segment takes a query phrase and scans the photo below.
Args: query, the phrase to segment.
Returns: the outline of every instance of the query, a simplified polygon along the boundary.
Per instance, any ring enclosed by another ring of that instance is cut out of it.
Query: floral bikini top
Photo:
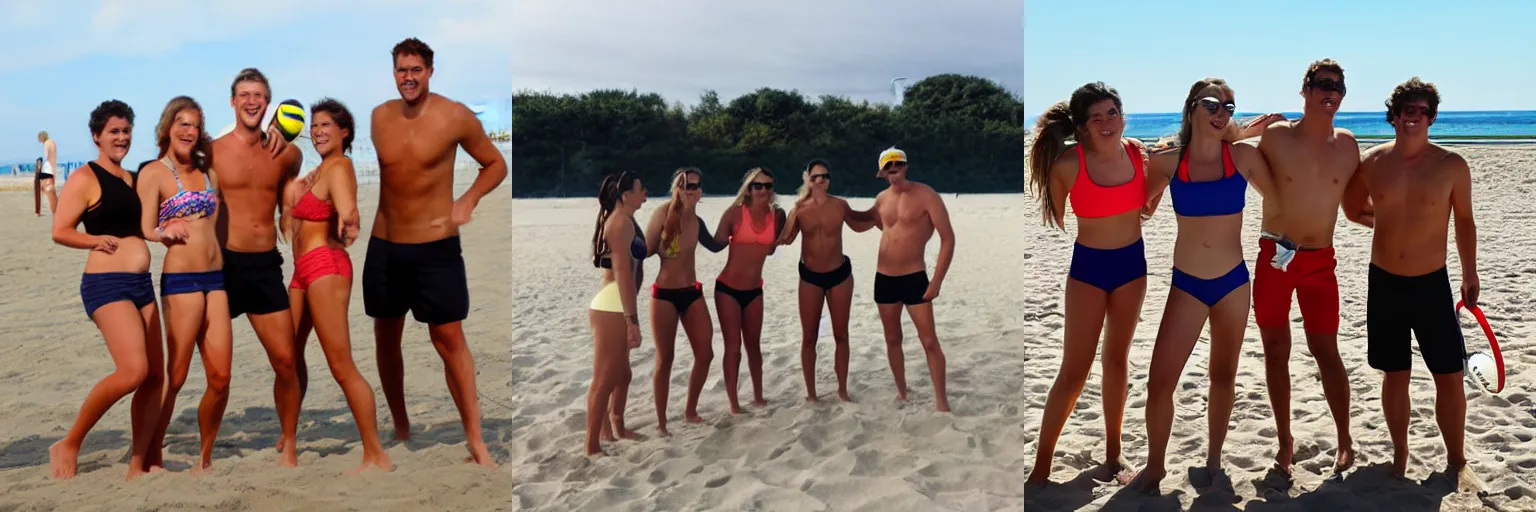
[[[205,189],[200,191],[189,191],[184,188],[173,161],[168,156],[159,160],[168,167],[176,181],[178,190],[176,194],[162,202],[158,219],[162,225],[169,220],[179,218],[193,219],[211,217],[217,212],[218,199],[211,181],[211,174],[205,173]]]

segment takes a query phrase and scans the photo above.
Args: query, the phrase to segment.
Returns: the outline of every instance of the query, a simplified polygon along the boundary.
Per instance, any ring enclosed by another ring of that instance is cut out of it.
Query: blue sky
[[[4,0],[0,4],[0,47],[8,49],[0,64],[0,163],[42,157],[36,134],[45,129],[58,141],[60,161],[86,160],[96,156],[87,125],[90,110],[104,100],[117,98],[130,104],[136,113],[135,141],[127,162],[135,163],[155,156],[153,130],[162,108],[174,95],[191,95],[204,106],[208,131],[215,133],[235,120],[229,102],[229,82],[242,67],[259,67],[272,82],[274,101],[293,97],[307,106],[323,96],[335,97],[347,105],[358,119],[360,136],[366,136],[369,111],[379,103],[397,96],[391,73],[390,48],[405,37],[420,37],[436,52],[432,91],[469,104],[487,102],[498,106],[482,118],[488,129],[510,125],[511,43],[504,33],[512,14],[508,0],[439,0],[432,5],[410,0],[265,0],[257,4],[193,0],[102,0],[80,1]]]
[[[1175,0],[1158,2],[1100,1],[1096,2],[1028,1],[1025,7],[1025,106],[1030,120],[1055,101],[1066,100],[1077,86],[1099,80],[1119,90],[1127,113],[1177,112],[1192,82],[1208,76],[1222,77],[1234,88],[1240,111],[1296,111],[1301,109],[1300,84],[1309,63],[1328,56],[1342,63],[1349,88],[1342,111],[1380,111],[1393,86],[1414,76],[1436,84],[1442,95],[1441,110],[1536,110],[1536,41],[1529,23],[1536,17],[1536,3],[1513,1],[1452,2],[1416,0],[1385,2],[1352,2],[1307,0],[1250,2]]]

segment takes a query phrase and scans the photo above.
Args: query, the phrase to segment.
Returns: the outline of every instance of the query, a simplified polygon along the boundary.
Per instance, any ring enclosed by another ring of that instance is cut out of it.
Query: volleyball
[[[1481,352],[1475,352],[1470,355],[1466,361],[1465,365],[1468,375],[1472,377],[1472,380],[1489,393],[1495,394],[1499,393],[1497,366],[1493,358],[1488,354]]]
[[[280,103],[269,113],[271,126],[275,126],[280,134],[288,141],[292,141],[299,136],[305,126],[305,113],[302,104],[295,100],[289,99]]]

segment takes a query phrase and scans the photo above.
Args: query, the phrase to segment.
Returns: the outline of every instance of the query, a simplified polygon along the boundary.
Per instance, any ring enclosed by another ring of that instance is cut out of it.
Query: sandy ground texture
[[[1288,489],[1270,473],[1277,445],[1273,417],[1266,393],[1261,342],[1251,314],[1237,374],[1236,401],[1223,456],[1224,477],[1203,470],[1207,441],[1205,414],[1209,339],[1203,332],[1175,393],[1175,418],[1161,498],[1148,498],[1116,485],[1098,485],[1083,471],[1104,462],[1101,373],[1097,362],[1055,451],[1052,479],[1058,483],[1028,495],[1028,510],[1237,510],[1536,510],[1536,380],[1521,371],[1536,363],[1536,260],[1531,257],[1536,217],[1536,146],[1482,146],[1455,148],[1467,156],[1473,172],[1473,200],[1479,236],[1478,264],[1482,287],[1481,306],[1500,339],[1507,370],[1506,388],[1497,397],[1467,383],[1466,456],[1489,490],[1486,494],[1454,493],[1454,484],[1442,477],[1447,455],[1434,418],[1434,386],[1415,345],[1411,388],[1410,457],[1406,481],[1391,477],[1392,451],[1380,400],[1381,373],[1367,366],[1365,302],[1371,231],[1340,218],[1335,238],[1341,299],[1340,353],[1349,372],[1351,424],[1357,463],[1340,478],[1330,479],[1336,446],[1335,425],[1323,395],[1319,373],[1305,342],[1293,301],[1292,390],[1295,482]],[[1024,403],[1026,456],[1034,460],[1042,410],[1062,358],[1062,298],[1072,245],[1071,237],[1031,222],[1026,234],[1032,282],[1024,294]],[[1124,426],[1124,454],[1138,470],[1146,461],[1145,386],[1154,341],[1168,292],[1176,225],[1166,196],[1158,214],[1144,228],[1150,274],[1146,301],[1130,353],[1130,391]],[[1250,269],[1257,254],[1260,196],[1250,189],[1244,223],[1244,236]],[[1488,350],[1485,338],[1469,313],[1460,315],[1469,351]],[[1460,269],[1452,238],[1448,266],[1453,289],[1460,289]]]
[[[83,314],[78,287],[85,253],[53,244],[49,237],[51,216],[33,217],[31,191],[0,193],[0,208],[11,220],[0,225],[0,234],[6,242],[0,267],[0,324],[4,324],[0,355],[0,411],[0,510],[147,510],[177,508],[243,510],[506,510],[510,501],[510,472],[465,464],[464,431],[446,386],[442,363],[421,324],[407,322],[404,345],[407,407],[411,414],[413,438],[407,443],[395,442],[377,371],[371,321],[364,313],[360,283],[364,256],[378,197],[377,185],[362,185],[359,191],[363,235],[349,250],[355,270],[349,317],[354,359],[376,396],[380,434],[395,467],[391,474],[373,471],[351,478],[343,474],[359,464],[363,453],[356,428],[339,387],[331,377],[317,338],[311,335],[305,352],[312,382],[298,425],[299,468],[276,467],[279,427],[273,407],[271,369],[247,319],[233,322],[234,360],[231,397],[214,453],[213,474],[197,477],[188,473],[199,446],[196,407],[206,384],[200,359],[195,357],[166,440],[167,473],[124,482],[128,448],[129,399],[118,402],[88,435],[79,460],[80,475],[69,482],[50,480],[47,448],[67,432],[89,388],[113,369],[98,330]],[[483,201],[461,233],[470,282],[471,312],[463,327],[476,360],[485,439],[495,460],[506,462],[511,417],[508,333],[509,192],[506,184]],[[157,284],[163,248],[152,243],[153,276]],[[285,279],[292,274],[293,255],[284,245]],[[459,190],[470,181],[461,175]]]
[[[516,408],[510,454],[516,504],[528,510],[1020,510],[1022,503],[1024,413],[1018,376],[1025,371],[1017,347],[1023,325],[1014,299],[1027,282],[1018,272],[1018,220],[1026,214],[1022,195],[945,196],[957,237],[956,255],[934,310],[938,336],[948,360],[948,391],[953,414],[936,414],[929,373],[914,327],[904,318],[904,351],[910,403],[898,406],[872,289],[879,234],[845,231],[844,248],[853,261],[855,285],[850,326],[850,404],[837,401],[832,338],[827,331],[818,344],[817,389],[822,402],[807,405],[800,361],[801,330],[797,304],[799,242],[781,249],[765,263],[765,315],[762,340],[766,408],[753,407],[745,361],[740,380],[744,416],[730,417],[722,380],[723,345],[715,322],[714,359],[698,408],[706,423],[688,425],[682,417],[692,353],[680,332],[671,380],[668,438],[657,437],[652,380],[656,354],[648,320],[642,320],[643,346],[630,354],[633,372],[625,421],[644,439],[604,445],[617,456],[588,459],[583,452],[586,393],[591,380],[593,339],[588,323],[588,303],[599,287],[599,271],[591,266],[589,244],[597,211],[596,199],[514,200],[514,394]],[[726,257],[699,249],[698,272],[713,316],[713,283]],[[699,212],[712,227],[733,198],[712,196],[700,202]],[[653,197],[639,213],[642,224],[664,199]],[[937,237],[928,246],[930,273],[940,247]],[[646,291],[660,263],[647,260]],[[649,318],[649,292],[638,301],[642,316]],[[852,198],[853,208],[869,208],[873,198]],[[792,204],[792,196],[780,196],[780,204]]]

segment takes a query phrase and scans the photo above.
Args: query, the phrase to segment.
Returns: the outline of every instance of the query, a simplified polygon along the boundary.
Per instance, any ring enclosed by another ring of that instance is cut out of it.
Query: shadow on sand
[[[274,449],[281,431],[274,408],[253,406],[242,411],[226,411],[213,451],[214,460]],[[326,456],[345,454],[360,444],[358,431],[348,408],[302,409],[297,428],[299,454],[316,453]],[[172,471],[188,471],[200,452],[196,404],[181,410],[168,427],[164,445],[166,469]],[[30,436],[7,443],[0,448],[0,470],[34,466],[47,467],[49,462],[48,448],[59,440],[62,436]],[[93,430],[86,438],[80,454],[81,463],[76,472],[82,474],[106,468],[108,464],[87,460],[89,454],[105,451],[119,451],[122,455],[110,464],[128,463],[130,442],[126,429]],[[413,424],[411,439],[405,443],[407,450],[414,451],[437,445],[462,445],[465,441],[462,423],[456,420],[429,425]],[[512,422],[509,418],[482,418],[482,434],[493,460],[499,463],[506,460],[510,453],[504,442],[509,439]],[[381,439],[386,449],[398,445],[385,413],[379,421]]]

